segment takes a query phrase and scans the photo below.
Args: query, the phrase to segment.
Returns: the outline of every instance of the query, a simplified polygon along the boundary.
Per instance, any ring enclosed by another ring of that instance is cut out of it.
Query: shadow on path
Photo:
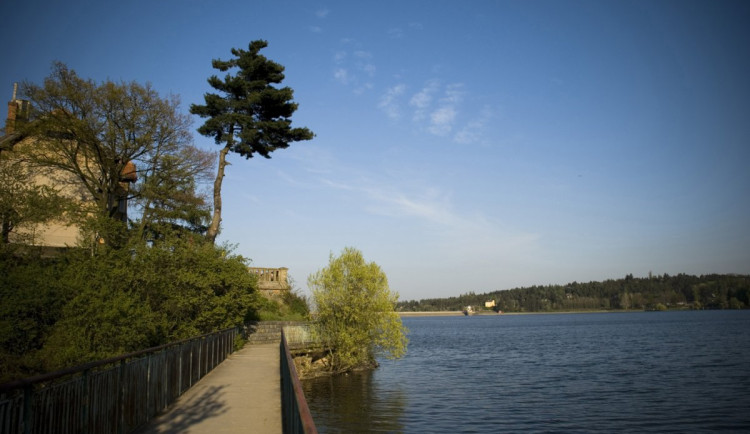
[[[166,411],[137,432],[141,434],[174,433],[243,433],[247,432],[275,434],[282,433],[279,343],[248,345],[233,354],[186,392]]]
[[[195,393],[188,397],[184,395],[178,401],[136,433],[143,434],[168,433],[172,434],[189,432],[191,427],[201,423],[208,419],[223,415],[228,411],[227,404],[223,399],[223,390],[228,386],[221,385],[204,387],[199,393]]]

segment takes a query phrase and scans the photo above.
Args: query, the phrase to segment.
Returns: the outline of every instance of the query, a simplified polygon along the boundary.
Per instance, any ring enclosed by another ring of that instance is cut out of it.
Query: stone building
[[[270,298],[280,296],[286,291],[290,290],[287,274],[288,270],[286,267],[276,268],[248,267],[249,272],[256,275],[258,279],[258,288],[262,294]]]

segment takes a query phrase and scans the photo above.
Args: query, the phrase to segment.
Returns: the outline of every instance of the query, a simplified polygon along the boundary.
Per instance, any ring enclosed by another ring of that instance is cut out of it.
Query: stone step
[[[248,342],[250,344],[280,343],[282,327],[289,322],[273,321],[263,321],[261,322],[256,322],[247,324]]]
[[[259,332],[253,333],[248,335],[248,339],[259,338],[267,337],[271,337],[279,339],[281,338],[281,331],[268,331],[266,332]]]

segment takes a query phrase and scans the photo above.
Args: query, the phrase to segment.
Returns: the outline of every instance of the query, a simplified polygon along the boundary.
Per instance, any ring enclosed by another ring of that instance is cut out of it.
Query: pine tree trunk
[[[214,206],[213,214],[211,222],[206,232],[206,237],[209,242],[214,244],[220,228],[222,204],[221,193],[222,184],[226,165],[228,164],[226,161],[226,157],[230,149],[230,142],[220,151],[217,175],[214,184],[214,190],[213,194]]]

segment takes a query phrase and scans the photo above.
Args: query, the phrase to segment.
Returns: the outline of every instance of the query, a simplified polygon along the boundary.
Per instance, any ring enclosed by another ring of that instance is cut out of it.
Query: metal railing
[[[307,404],[302,388],[286,338],[285,332],[282,328],[280,350],[282,409],[282,424],[284,433],[292,433],[317,434],[317,430]]]
[[[0,433],[128,433],[142,426],[174,401],[233,352],[235,338],[239,332],[238,327],[217,332],[59,371],[20,380],[0,385]]]
[[[320,345],[313,332],[313,327],[311,323],[307,322],[290,322],[282,326],[283,332],[287,340],[287,345],[292,352],[297,349],[309,349],[321,346]]]

